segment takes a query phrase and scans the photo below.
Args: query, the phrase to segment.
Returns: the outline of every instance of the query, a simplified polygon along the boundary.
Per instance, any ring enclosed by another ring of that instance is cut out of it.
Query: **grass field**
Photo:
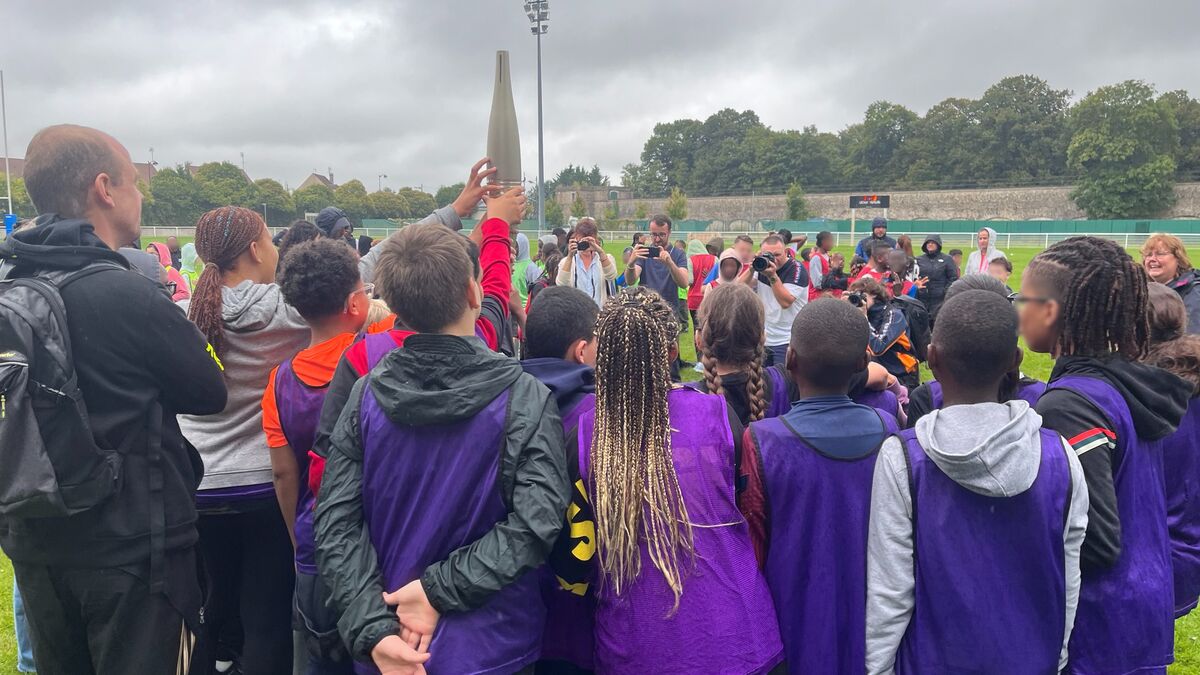
[[[7,560],[0,556],[0,675],[12,675],[17,673],[14,635],[12,625],[11,568]],[[1175,648],[1176,663],[1168,670],[1173,675],[1200,674],[1200,612],[1194,612],[1176,623]],[[1028,375],[1044,380],[1049,376],[1052,362],[1046,355],[1032,353],[1026,350],[1023,371]],[[1014,249],[1006,252],[1014,265],[1014,273],[1009,285],[1014,289],[1019,289],[1021,274],[1031,259],[1041,249]],[[684,360],[695,362],[695,353],[692,344],[692,334],[690,330],[680,337],[680,351]],[[608,243],[604,248],[619,258],[625,242]],[[689,371],[684,373],[686,379],[696,379],[697,374]]]

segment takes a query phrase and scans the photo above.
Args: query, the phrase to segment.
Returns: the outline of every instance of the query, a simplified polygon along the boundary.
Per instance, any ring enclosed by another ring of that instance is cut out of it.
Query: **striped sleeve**
[[[1100,427],[1093,427],[1075,435],[1068,439],[1069,444],[1078,456],[1095,449],[1100,448],[1111,449],[1115,447],[1116,434],[1108,429]]]

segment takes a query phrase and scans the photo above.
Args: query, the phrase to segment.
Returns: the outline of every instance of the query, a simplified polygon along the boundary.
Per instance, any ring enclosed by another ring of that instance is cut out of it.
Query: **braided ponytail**
[[[253,210],[239,207],[227,206],[211,210],[202,215],[196,225],[195,245],[200,258],[206,262],[191,295],[188,317],[203,333],[218,356],[222,355],[224,347],[222,304],[223,273],[232,269],[238,257],[254,242],[258,240],[266,226],[260,215]]]
[[[765,383],[763,364],[765,356],[765,345],[760,343],[757,349],[756,357],[750,365],[749,374],[747,381],[747,392],[750,405],[750,419],[756,421],[764,419],[766,411]]]
[[[668,401],[672,385],[670,378],[670,351],[677,342],[680,326],[671,307],[656,293],[640,286],[623,290],[604,305],[597,320],[596,411],[591,450],[590,483],[592,487],[599,557],[604,581],[614,583],[617,596],[641,574],[641,543],[645,543],[650,559],[674,595],[674,608],[678,607],[684,577],[681,558],[694,556],[692,529],[674,467]]]
[[[765,414],[766,408],[762,365],[765,352],[764,312],[761,303],[753,291],[741,283],[724,283],[710,290],[702,302],[697,317],[700,357],[705,369],[705,380],[708,392],[724,396],[726,392],[716,371],[718,362],[725,367],[748,371],[747,390],[752,419],[761,420]]]

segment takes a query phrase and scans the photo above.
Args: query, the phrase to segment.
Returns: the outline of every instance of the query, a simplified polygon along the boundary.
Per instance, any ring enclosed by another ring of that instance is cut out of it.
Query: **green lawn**
[[[0,555],[0,675],[12,675],[16,673],[15,643],[12,625],[11,568],[7,560]],[[1168,671],[1173,675],[1200,673],[1200,613],[1194,612],[1176,623],[1176,663]],[[1044,380],[1048,377],[1052,363],[1047,356],[1026,351],[1023,369],[1026,374]],[[1007,252],[1014,265],[1014,273],[1009,285],[1015,289],[1019,289],[1020,275],[1030,260],[1041,249],[1014,249]],[[695,362],[695,354],[691,330],[680,337],[680,351],[684,360]],[[608,243],[604,248],[619,258],[625,242]],[[698,374],[686,370],[684,379],[698,379]]]

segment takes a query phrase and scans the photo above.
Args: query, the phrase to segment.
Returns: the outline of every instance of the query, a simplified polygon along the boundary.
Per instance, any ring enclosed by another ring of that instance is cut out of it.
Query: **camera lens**
[[[577,243],[577,250],[583,251],[590,249],[590,242],[586,241],[587,240],[582,240]]]
[[[762,272],[767,269],[769,264],[767,259],[763,256],[756,256],[752,262],[752,268],[757,272]]]
[[[862,307],[865,303],[865,297],[860,293],[848,293],[848,300],[853,306],[858,307]]]

